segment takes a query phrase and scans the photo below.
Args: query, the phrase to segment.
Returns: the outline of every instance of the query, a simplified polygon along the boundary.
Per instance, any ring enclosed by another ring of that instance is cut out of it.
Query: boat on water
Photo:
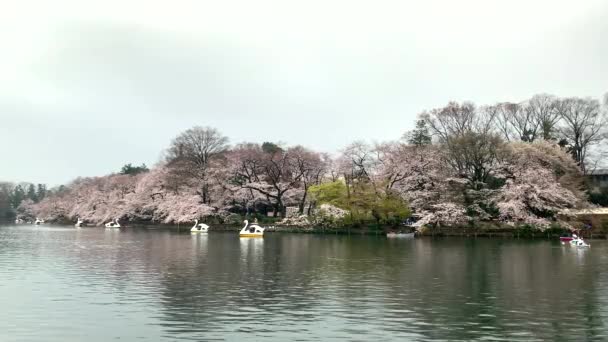
[[[560,242],[565,243],[571,243],[569,242],[579,239],[583,240],[582,239],[582,234],[581,236],[582,229],[573,229],[570,234],[566,234],[559,237],[560,241]],[[585,225],[585,229],[590,230],[592,227],[590,223],[589,223]]]
[[[244,220],[245,225],[241,230],[239,233],[240,238],[241,237],[263,237],[264,232],[265,228],[263,228],[256,224],[251,224],[250,226],[248,220]]]
[[[37,218],[36,217],[35,225],[40,225],[45,223],[45,220]]]
[[[414,238],[415,236],[415,232],[408,233],[398,232],[389,232],[386,234],[387,238]]]
[[[108,228],[118,229],[122,227],[121,226],[117,219],[113,220],[115,221],[111,221],[105,224],[105,227]]]
[[[560,242],[564,245],[568,244],[568,245],[577,247],[582,248],[590,247],[590,245],[584,241],[584,239],[580,236],[576,234],[572,234],[572,236],[564,236],[560,237]]]
[[[579,237],[570,241],[569,242],[570,245],[573,246],[580,248],[586,248],[591,247],[590,245],[586,243],[583,239]]]
[[[419,225],[417,218],[411,217],[401,223],[404,228],[395,229],[395,230],[386,233],[387,238],[403,238],[410,239],[415,237],[415,233]]]
[[[194,233],[207,233],[209,228],[209,226],[203,223],[198,223],[198,219],[196,219],[195,222],[194,226],[191,228],[191,232]]]

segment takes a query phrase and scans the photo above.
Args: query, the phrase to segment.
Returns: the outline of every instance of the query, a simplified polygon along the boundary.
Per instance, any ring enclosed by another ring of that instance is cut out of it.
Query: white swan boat
[[[245,225],[241,230],[239,233],[240,238],[241,237],[263,237],[264,232],[265,228],[263,228],[256,224],[253,224],[249,225],[249,222],[246,220],[244,221]]]
[[[77,223],[75,225],[76,228],[79,228],[83,226],[84,222],[85,221],[81,220],[78,216],[77,221]]]
[[[42,219],[36,218],[35,225],[40,225],[45,223],[46,222]]]
[[[115,221],[111,221],[105,224],[105,227],[108,228],[120,228],[121,226],[118,221],[118,219],[113,220]]]
[[[209,226],[203,223],[198,223],[198,219],[196,219],[195,222],[194,226],[191,228],[191,232],[196,233],[207,233],[209,228]]]

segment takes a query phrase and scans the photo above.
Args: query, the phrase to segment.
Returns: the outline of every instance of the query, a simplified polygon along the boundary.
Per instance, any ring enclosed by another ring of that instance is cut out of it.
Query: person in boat
[[[252,233],[256,232],[255,231],[255,229],[253,226],[249,228],[249,232]],[[254,217],[253,224],[256,224],[257,226],[258,222],[257,216],[255,219]]]

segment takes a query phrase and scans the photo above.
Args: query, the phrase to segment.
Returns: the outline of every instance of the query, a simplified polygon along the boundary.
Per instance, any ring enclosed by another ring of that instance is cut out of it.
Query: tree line
[[[151,167],[126,165],[119,173],[101,177],[79,178],[42,199],[27,198],[16,208],[18,215],[43,217],[50,220],[74,219],[78,217],[97,224],[115,218],[139,221],[175,223],[192,221],[197,218],[211,218],[226,222],[240,215],[285,217],[287,207],[295,207],[301,215],[329,216],[346,224],[395,224],[412,215],[425,224],[451,224],[475,221],[498,221],[516,224],[525,223],[546,226],[555,221],[561,209],[589,206],[582,176],[594,168],[606,137],[608,97],[601,101],[590,98],[562,98],[541,94],[519,103],[501,103],[479,106],[469,102],[450,102],[445,106],[421,112],[415,123],[415,128],[396,140],[373,143],[355,141],[333,155],[312,150],[299,145],[291,146],[273,142],[242,142],[231,145],[228,138],[215,128],[196,126],[181,133],[171,141],[158,165]]]
[[[546,94],[540,94],[519,103],[504,102],[491,105],[478,107],[469,102],[460,103],[452,102],[444,107],[435,109],[422,113],[421,117],[428,125],[436,137],[443,143],[449,145],[452,139],[461,137],[472,132],[476,133],[483,138],[492,138],[507,142],[514,141],[532,142],[542,140],[555,142],[568,151],[584,173],[589,172],[600,158],[597,154],[593,155],[592,148],[603,142],[606,138],[606,126],[608,122],[606,111],[608,104],[608,94],[605,95],[601,103],[599,99],[573,97],[561,98]]]
[[[15,216],[16,210],[21,204],[25,200],[31,201],[33,203],[37,203],[44,199],[47,196],[48,192],[46,185],[42,184],[22,183],[16,184],[8,182],[0,182],[0,221],[13,219]]]

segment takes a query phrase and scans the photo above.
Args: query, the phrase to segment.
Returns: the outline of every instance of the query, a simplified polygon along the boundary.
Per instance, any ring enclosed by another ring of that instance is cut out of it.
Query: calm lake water
[[[231,233],[192,234],[158,229],[127,229],[112,231],[101,228],[81,228],[54,226],[1,226],[0,231],[0,341],[129,341],[144,340],[317,341],[322,340],[377,341],[432,340],[606,340],[608,334],[608,241],[593,241],[590,250],[570,248],[551,241],[447,238],[398,241],[379,237],[269,234],[263,239],[242,239]]]

